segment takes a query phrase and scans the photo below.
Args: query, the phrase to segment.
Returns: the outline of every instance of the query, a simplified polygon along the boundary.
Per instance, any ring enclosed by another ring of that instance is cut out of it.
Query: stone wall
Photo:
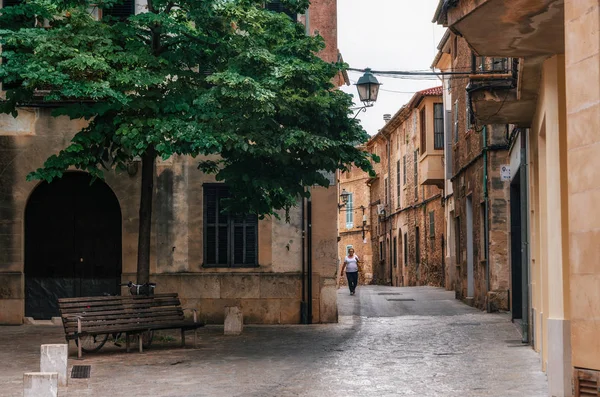
[[[466,93],[467,79],[456,79],[451,86],[451,92],[453,107],[458,107],[458,138],[456,142],[453,129],[453,163],[454,221],[459,223],[459,236],[454,236],[456,247],[456,262],[454,278],[454,286],[457,297],[461,299],[469,298],[468,302],[479,308],[486,308],[488,300],[487,270],[488,262],[490,267],[490,296],[494,301],[494,309],[508,310],[508,297],[507,293],[510,277],[510,267],[508,259],[509,246],[507,216],[507,205],[508,183],[500,179],[500,166],[508,162],[506,131],[507,126],[486,125],[488,137],[488,180],[487,184],[489,201],[488,205],[489,259],[485,254],[485,198],[484,194],[483,127],[479,121],[473,124],[467,118],[467,100]],[[471,66],[471,51],[466,41],[462,38],[453,36],[452,53],[454,70],[469,70]],[[472,206],[472,236],[474,292],[472,297],[468,293],[467,230],[467,203],[469,199]]]

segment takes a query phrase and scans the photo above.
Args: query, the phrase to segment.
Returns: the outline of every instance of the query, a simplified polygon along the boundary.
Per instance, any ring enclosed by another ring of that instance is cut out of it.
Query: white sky
[[[444,28],[431,22],[439,0],[337,0],[338,8],[338,46],[345,62],[353,68],[394,71],[419,70],[430,70],[430,66],[437,52],[437,46],[444,33]],[[384,124],[383,115],[387,113],[395,114],[399,108],[409,100],[416,91],[441,85],[440,80],[422,80],[393,78],[376,76],[382,84],[376,104],[358,116],[367,132],[373,136]],[[357,103],[361,105],[357,95],[356,86],[343,86],[343,91],[353,94]],[[362,74],[358,72],[349,72],[350,81],[354,84]],[[401,93],[388,91],[400,91]]]

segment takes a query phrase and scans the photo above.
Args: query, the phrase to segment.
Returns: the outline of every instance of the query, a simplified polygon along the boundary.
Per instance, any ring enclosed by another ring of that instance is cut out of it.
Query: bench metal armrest
[[[184,312],[185,310],[189,310],[193,311],[193,317],[194,323],[197,323],[197,310],[192,308],[183,308]]]

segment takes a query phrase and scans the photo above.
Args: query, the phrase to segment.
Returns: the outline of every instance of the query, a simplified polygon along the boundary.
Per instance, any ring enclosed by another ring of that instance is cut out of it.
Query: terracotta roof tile
[[[439,87],[435,87],[419,91],[419,94],[421,94],[424,96],[439,96],[443,94],[443,87],[441,86],[437,86]]]

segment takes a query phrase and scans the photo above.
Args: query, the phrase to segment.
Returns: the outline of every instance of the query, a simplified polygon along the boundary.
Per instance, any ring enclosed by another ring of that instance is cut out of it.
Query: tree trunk
[[[149,283],[150,263],[151,227],[152,215],[153,187],[155,168],[155,163],[156,153],[153,147],[149,147],[146,152],[142,157],[142,165],[141,188],[139,215],[138,257],[137,268],[137,284]]]

